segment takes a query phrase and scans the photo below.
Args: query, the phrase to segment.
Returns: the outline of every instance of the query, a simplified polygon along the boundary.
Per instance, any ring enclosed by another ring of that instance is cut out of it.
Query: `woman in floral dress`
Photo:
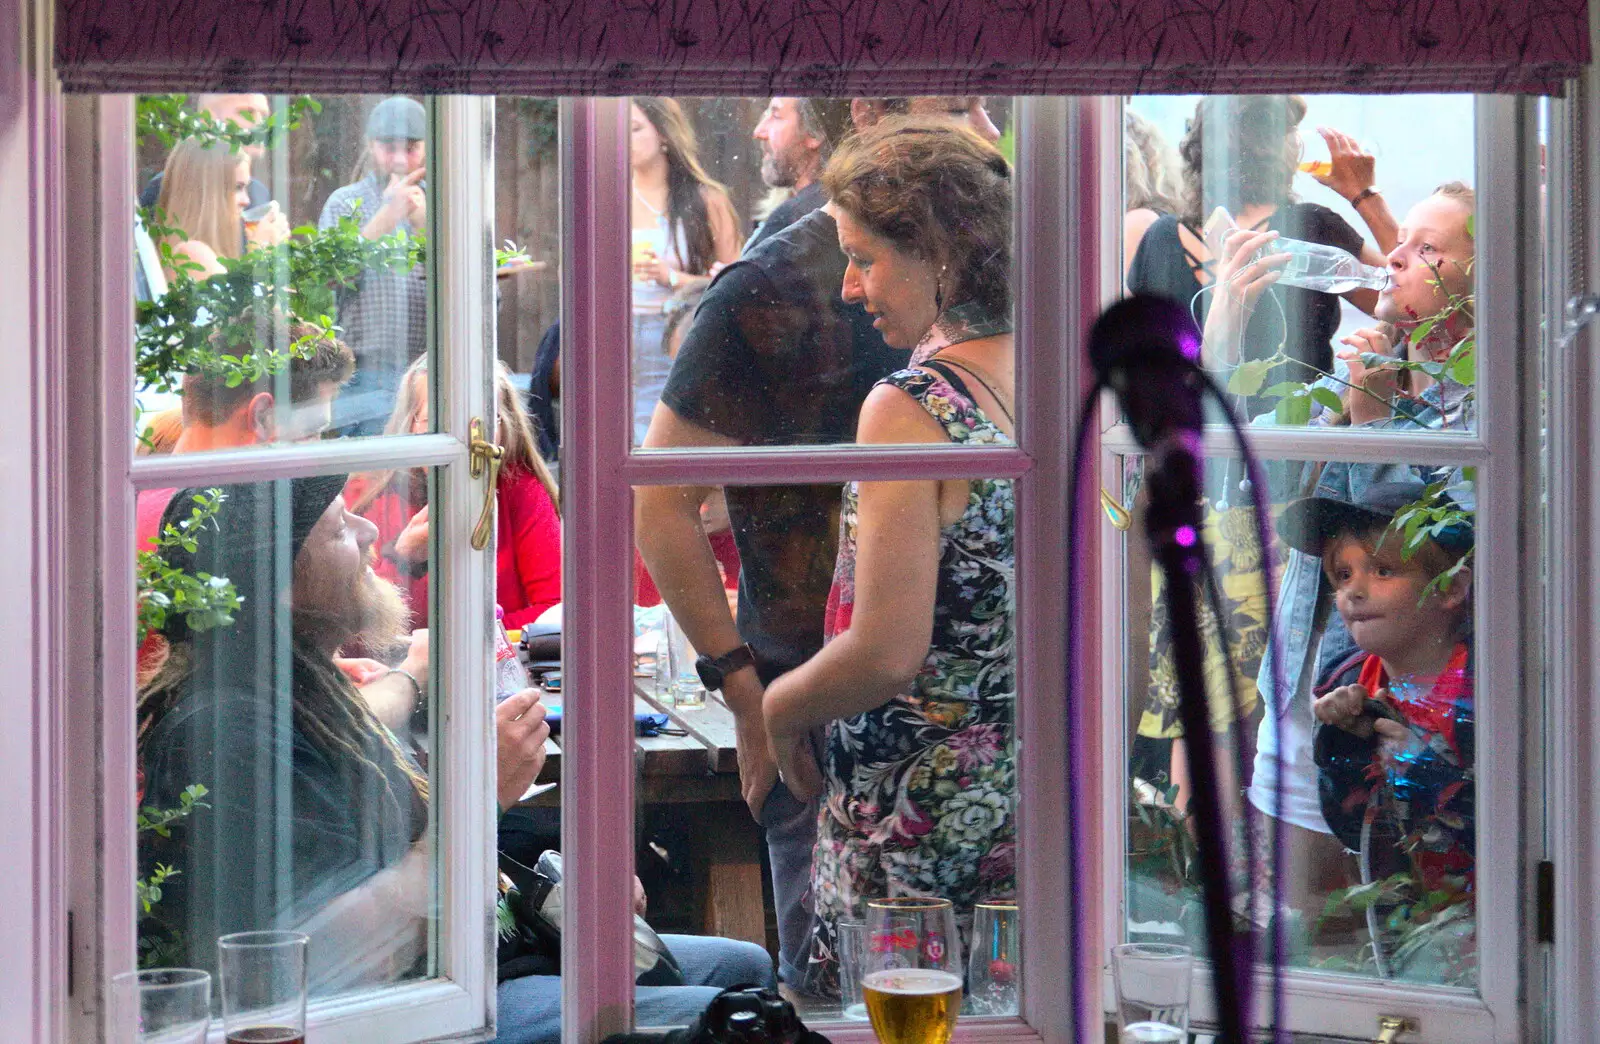
[[[965,936],[976,901],[1014,896],[1014,823],[1013,498],[1009,479],[859,482],[845,491],[839,554],[827,617],[827,643],[820,653],[767,688],[763,707],[783,780],[802,800],[823,794],[813,871],[814,922],[805,987],[815,995],[837,994],[835,927],[840,917],[862,917],[866,900],[893,894],[950,898]],[[823,177],[847,262],[843,297],[863,304],[890,346],[915,349],[911,366],[879,382],[861,408],[858,441],[885,444],[1014,445],[1014,375],[1010,313],[1011,190],[1008,163],[990,144],[949,122],[887,121],[841,145]],[[827,726],[822,765],[814,754],[812,731]]]

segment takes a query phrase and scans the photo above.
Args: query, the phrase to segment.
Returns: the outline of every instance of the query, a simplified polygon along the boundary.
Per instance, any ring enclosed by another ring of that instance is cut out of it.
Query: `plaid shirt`
[[[380,270],[366,272],[356,290],[341,293],[338,303],[339,324],[362,369],[401,372],[426,349],[426,274],[421,265],[408,273]],[[330,228],[349,215],[365,226],[383,205],[383,189],[374,173],[360,181],[337,189],[329,197],[319,218],[319,229]],[[407,221],[399,222],[395,234],[409,235],[413,230]]]

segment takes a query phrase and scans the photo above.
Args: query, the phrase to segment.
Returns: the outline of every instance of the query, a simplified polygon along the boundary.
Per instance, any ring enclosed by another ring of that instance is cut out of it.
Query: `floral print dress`
[[[813,867],[813,924],[805,988],[816,996],[838,995],[835,925],[840,918],[864,919],[867,900],[888,896],[935,896],[953,901],[964,942],[969,938],[974,903],[1015,895],[1014,630],[1014,500],[1011,480],[973,480],[966,512],[943,532],[931,647],[911,690],[866,713],[830,723],[823,761],[825,783]],[[943,376],[907,368],[882,381],[906,391],[943,426],[952,442],[959,445],[1012,445],[1011,439]],[[843,499],[840,548],[825,621],[829,640],[849,627],[853,604],[858,496],[852,483]]]

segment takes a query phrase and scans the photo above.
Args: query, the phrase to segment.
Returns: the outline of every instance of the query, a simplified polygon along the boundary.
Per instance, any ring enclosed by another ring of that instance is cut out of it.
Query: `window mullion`
[[[629,300],[630,178],[626,99],[562,99],[560,113],[562,180],[562,358],[563,504],[569,506],[563,548],[565,711],[562,726],[562,839],[565,862],[562,964],[563,1041],[578,1044],[632,1029],[633,718],[631,664],[631,490],[622,473],[631,437],[630,383],[617,377],[629,373],[631,313],[614,302]]]
[[[1474,589],[1479,627],[1476,634],[1477,680],[1476,723],[1477,822],[1496,826],[1478,831],[1477,934],[1480,949],[1481,995],[1495,1017],[1497,1039],[1518,1038],[1521,960],[1535,951],[1529,889],[1522,888],[1524,822],[1521,799],[1525,728],[1538,710],[1538,658],[1524,659],[1524,650],[1538,647],[1541,607],[1538,594],[1540,540],[1525,520],[1538,518],[1537,466],[1525,466],[1524,455],[1538,453],[1541,393],[1536,380],[1539,337],[1539,159],[1536,109],[1529,99],[1484,96],[1477,105],[1479,196],[1476,224],[1476,317],[1479,369],[1479,422],[1494,465],[1480,469],[1477,484],[1477,545],[1487,552],[1474,558]]]
[[[1076,344],[1098,302],[1097,262],[1082,242],[1095,243],[1100,193],[1088,186],[1097,162],[1095,133],[1102,103],[1094,100],[1029,98],[1020,105],[1016,257],[1028,259],[1018,270],[1017,333],[1023,446],[1035,456],[1035,466],[1017,482],[1017,582],[1019,789],[1018,886],[1028,914],[1028,958],[1023,965],[1023,1016],[1051,1044],[1090,1036],[1100,1008],[1089,984],[1098,978],[1098,894],[1087,859],[1074,859],[1066,816],[1080,816],[1078,840],[1094,851],[1099,802],[1097,772],[1089,762],[1068,764],[1068,736],[1098,734],[1099,700],[1063,696],[1097,693],[1098,649],[1085,628],[1078,679],[1067,679],[1064,628],[1069,556],[1065,535],[1073,424],[1082,383]],[[1090,540],[1077,553],[1084,609],[1093,610],[1097,554]],[[1074,927],[1066,896],[1076,896],[1081,922]],[[1070,770],[1072,811],[1061,808]],[[1074,1009],[1089,1018],[1089,1026],[1075,1027]],[[1060,235],[1063,228],[1076,228],[1076,240]]]
[[[483,503],[487,476],[473,479],[464,461],[469,420],[484,417],[492,432],[495,400],[490,393],[489,368],[494,349],[491,210],[494,190],[492,103],[476,96],[431,99],[438,204],[429,215],[431,240],[438,248],[429,254],[430,315],[437,369],[440,434],[417,438],[453,465],[438,471],[441,529],[435,554],[442,582],[434,597],[445,626],[438,638],[441,657],[436,755],[447,769],[435,793],[439,918],[434,944],[439,973],[464,989],[471,1004],[458,1028],[483,1026],[492,1006],[494,937],[483,928],[493,923],[495,750],[491,705],[482,695],[494,689],[487,665],[492,661],[492,552],[473,550],[469,537]],[[355,440],[367,470],[388,439]]]

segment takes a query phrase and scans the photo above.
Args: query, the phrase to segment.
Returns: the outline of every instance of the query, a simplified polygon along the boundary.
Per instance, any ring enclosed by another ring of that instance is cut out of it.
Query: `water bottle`
[[[496,702],[501,702],[529,686],[529,677],[526,669],[522,664],[505,628],[503,610],[496,604],[495,668]]]
[[[1348,252],[1333,246],[1287,238],[1279,238],[1263,246],[1252,259],[1252,263],[1273,254],[1287,254],[1291,257],[1279,275],[1278,284],[1333,294],[1341,294],[1361,288],[1381,290],[1388,284],[1388,274],[1385,269],[1365,264]]]

